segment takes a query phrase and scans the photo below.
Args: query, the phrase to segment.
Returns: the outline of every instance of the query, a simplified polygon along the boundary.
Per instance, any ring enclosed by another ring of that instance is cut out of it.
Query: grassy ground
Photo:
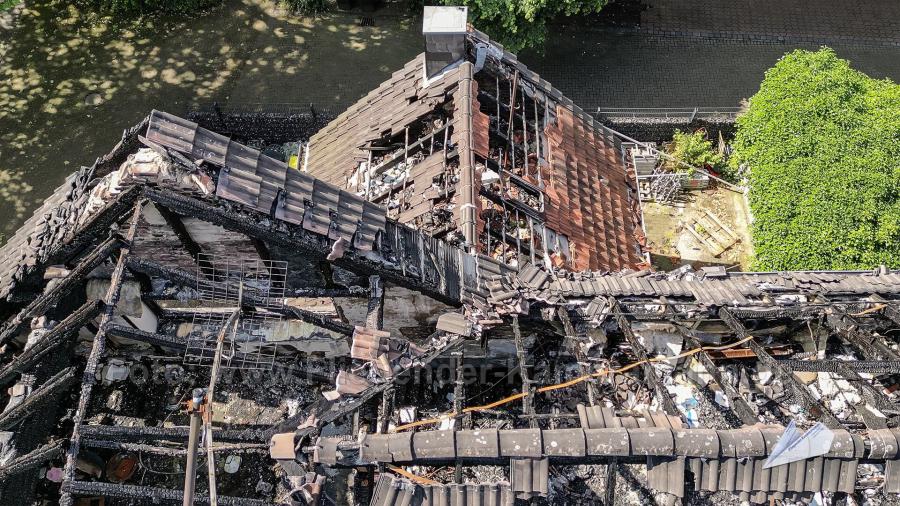
[[[182,115],[190,103],[216,101],[222,104],[269,103],[311,103],[339,111],[376,86],[420,51],[421,42],[415,22],[402,13],[378,12],[375,27],[357,27],[356,15],[336,13],[315,19],[301,18],[287,13],[266,0],[229,0],[222,6],[191,18],[155,17],[132,21],[120,21],[80,11],[66,2],[53,0],[41,3],[27,2],[10,30],[0,30],[0,231],[8,235],[65,176],[81,165],[87,165],[115,144],[123,129],[136,123],[154,107]],[[99,93],[101,102],[90,106],[84,97]]]

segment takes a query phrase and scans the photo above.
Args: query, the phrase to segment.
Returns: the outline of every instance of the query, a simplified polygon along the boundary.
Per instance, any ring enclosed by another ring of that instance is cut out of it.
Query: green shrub
[[[598,12],[607,4],[609,0],[442,0],[445,5],[465,5],[469,7],[469,20],[474,26],[502,44],[510,51],[517,52],[526,47],[535,47],[543,44],[547,31],[547,22],[559,16],[568,16]]]
[[[316,14],[328,11],[333,7],[333,3],[329,0],[283,0],[286,5],[294,12],[307,15]]]
[[[755,219],[752,230],[757,268],[778,270],[797,269],[868,269],[883,264],[900,268],[900,86],[888,80],[877,80],[853,69],[830,49],[824,48],[816,52],[798,50],[786,55],[767,73],[758,93],[751,98],[747,112],[738,118],[732,165],[745,164],[749,167],[749,203]]]
[[[698,130],[692,133],[686,133],[676,129],[671,143],[667,146],[666,151],[675,158],[692,166],[704,169],[711,169],[720,174],[724,172],[726,168],[723,155],[713,150],[712,142],[708,140],[705,130]],[[672,160],[666,160],[665,166],[671,170],[679,172],[691,173],[693,170]]]
[[[178,14],[188,14],[221,3],[221,0],[86,0],[85,3],[98,10],[120,16],[130,16],[158,12]]]

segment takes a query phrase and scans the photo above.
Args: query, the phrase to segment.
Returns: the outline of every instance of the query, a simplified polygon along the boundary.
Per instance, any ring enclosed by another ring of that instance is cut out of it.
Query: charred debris
[[[634,176],[617,138],[481,33],[465,29],[425,25],[429,51],[315,134],[284,147],[279,140],[231,138],[159,110],[125,133],[113,151],[71,176],[1,249],[0,379],[6,388],[0,415],[0,487],[3,504],[463,504],[810,503],[861,504],[895,500],[899,490],[900,275],[884,268],[863,272],[738,273],[716,267],[655,273],[646,268]],[[441,66],[428,59],[460,54]]]

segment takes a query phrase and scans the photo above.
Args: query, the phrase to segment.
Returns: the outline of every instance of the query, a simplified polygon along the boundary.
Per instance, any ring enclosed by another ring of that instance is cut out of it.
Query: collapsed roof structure
[[[715,496],[719,502],[784,500],[900,493],[900,406],[895,392],[900,371],[900,274],[881,268],[865,272],[738,273],[718,268],[657,273],[643,266],[639,204],[618,139],[479,31],[461,29],[449,19],[426,22],[430,49],[300,147],[295,165],[176,116],[157,111],[126,133],[112,152],[71,176],[0,250],[1,382],[10,385],[0,423],[0,470],[3,503],[22,504],[37,500],[74,504],[100,497],[108,504],[183,502],[235,504],[453,504],[690,502]],[[253,353],[274,357],[259,371],[216,372],[187,360],[199,316],[225,312],[259,319],[260,325],[222,337],[230,348],[227,362]],[[210,375],[220,378],[207,410],[209,483],[182,467],[197,450],[193,418]],[[230,287],[205,255],[253,260],[255,274]],[[227,308],[201,296],[206,285],[240,293]],[[790,420],[817,438],[799,436]],[[268,298],[277,283],[279,302]]]

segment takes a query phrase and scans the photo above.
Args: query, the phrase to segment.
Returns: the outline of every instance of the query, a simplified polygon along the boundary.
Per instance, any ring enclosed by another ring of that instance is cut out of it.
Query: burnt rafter
[[[75,367],[70,367],[59,372],[49,379],[21,403],[12,409],[0,415],[0,430],[7,430],[34,413],[41,406],[53,399],[76,381]]]
[[[125,275],[126,261],[130,253],[132,243],[135,237],[144,201],[140,200],[135,204],[128,230],[124,239],[125,243],[120,250],[118,259],[110,280],[110,286],[104,298],[104,308],[85,368],[82,380],[81,391],[77,407],[73,419],[73,428],[66,457],[66,463],[64,471],[64,485],[60,503],[65,506],[71,506],[74,498],[66,491],[65,483],[70,483],[75,477],[75,470],[80,444],[80,430],[89,406],[98,364],[106,349],[106,329],[113,317],[115,308],[119,300],[122,285]]]
[[[645,381],[650,389],[654,391],[659,402],[666,414],[681,417],[683,416],[676,406],[665,386],[661,381],[652,365],[647,362],[648,358],[646,350],[636,337],[627,318],[623,313],[621,307],[615,298],[610,298],[609,303],[613,313],[616,322],[638,360],[642,362],[641,367]]]
[[[735,416],[743,423],[747,425],[752,425],[758,422],[758,418],[756,412],[732,384],[724,379],[719,369],[715,364],[707,351],[702,349],[696,354],[696,358],[713,379],[722,389],[730,401],[729,405]],[[699,340],[695,337],[690,328],[686,328],[683,323],[677,318],[671,305],[666,301],[666,314],[671,318],[676,328],[691,349],[702,348]]]
[[[810,415],[821,420],[828,427],[834,429],[843,427],[841,422],[826,408],[820,402],[814,398],[807,388],[799,381],[795,375],[780,365],[777,360],[773,357],[752,338],[747,341],[748,346],[762,363],[768,366],[786,386],[790,386],[791,390]],[[725,308],[720,308],[718,315],[741,340],[752,337],[742,323]]]
[[[36,468],[42,466],[47,462],[56,458],[62,454],[64,450],[63,441],[59,440],[41,446],[24,455],[18,457],[0,468],[0,480],[6,480],[10,477]]]
[[[79,283],[83,282],[91,271],[105,261],[108,257],[116,252],[122,245],[121,239],[113,236],[105,241],[81,259],[67,276],[63,278],[54,286],[36,298],[18,313],[5,323],[0,331],[0,344],[7,342],[10,338],[16,335],[23,325],[27,323],[30,318],[42,315],[73,290]]]

